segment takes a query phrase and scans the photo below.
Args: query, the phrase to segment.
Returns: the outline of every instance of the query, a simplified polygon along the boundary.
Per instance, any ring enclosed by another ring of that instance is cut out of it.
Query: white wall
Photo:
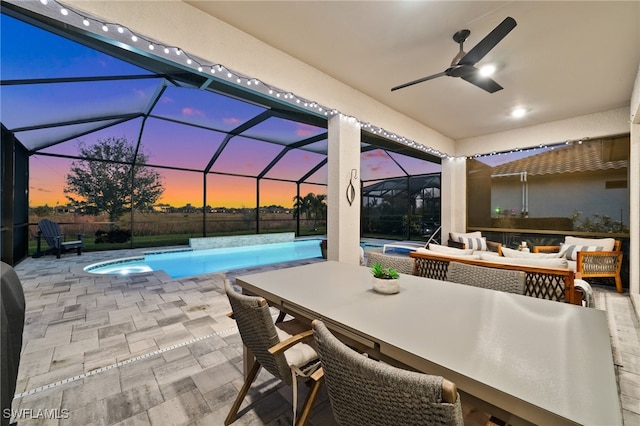
[[[579,221],[589,218],[595,214],[608,216],[614,221],[621,221],[625,226],[629,227],[629,194],[627,188],[618,188],[606,189],[606,181],[619,180],[627,180],[627,170],[619,170],[603,174],[571,173],[559,175],[528,176],[528,212],[530,218],[559,217],[569,217],[576,211],[581,213]],[[522,204],[522,193],[523,189],[519,177],[494,179],[491,184],[491,204],[492,210],[498,207],[504,210],[515,210],[516,216],[520,215]]]

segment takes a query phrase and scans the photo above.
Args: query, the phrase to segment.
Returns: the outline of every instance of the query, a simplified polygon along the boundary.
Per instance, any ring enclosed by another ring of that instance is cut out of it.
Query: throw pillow
[[[444,254],[459,255],[468,255],[473,254],[474,249],[461,249],[453,247],[449,247],[436,244],[429,244],[428,249],[432,251]]]
[[[582,238],[567,236],[566,235],[564,243],[565,245],[588,246],[602,246],[602,251],[613,251],[615,244],[615,238],[597,238],[593,239],[587,238]]]
[[[604,251],[603,246],[591,246],[569,245],[562,245],[561,253],[563,253],[568,260],[577,260],[577,253],[581,251],[593,252],[600,251]]]
[[[469,249],[481,251],[487,251],[487,245],[485,237],[479,238],[471,238],[461,237],[457,240],[465,245],[465,249]]]
[[[476,260],[480,260],[480,255],[476,254],[455,254],[438,252],[431,250],[423,248],[418,248],[417,251],[418,253],[422,253],[434,256],[442,256],[451,258],[462,259]],[[461,252],[466,252],[466,250],[457,249]]]
[[[453,241],[459,241],[460,238],[482,238],[481,232],[479,231],[474,231],[476,232],[466,233],[462,233],[450,232],[449,235],[449,239]]]
[[[552,258],[559,258],[563,256],[560,252],[556,253],[533,253],[511,249],[506,247],[502,247],[502,254],[504,257],[515,258],[539,259]]]
[[[480,255],[482,260],[504,264],[505,264],[536,267],[545,268],[568,269],[568,264],[567,260],[562,258],[544,259],[537,258],[532,259],[526,258],[510,258],[500,257],[494,254],[487,253]]]

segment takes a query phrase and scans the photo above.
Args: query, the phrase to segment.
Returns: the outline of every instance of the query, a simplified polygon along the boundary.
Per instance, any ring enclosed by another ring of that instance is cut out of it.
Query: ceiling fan
[[[474,66],[479,61],[503,39],[517,24],[513,18],[507,17],[483,39],[467,53],[463,51],[463,44],[470,34],[470,30],[466,29],[460,30],[453,35],[453,40],[459,44],[460,50],[451,63],[451,66],[442,72],[418,79],[392,88],[391,92],[400,89],[443,76],[459,77],[490,93],[493,93],[504,88],[490,78],[480,74],[480,70]]]

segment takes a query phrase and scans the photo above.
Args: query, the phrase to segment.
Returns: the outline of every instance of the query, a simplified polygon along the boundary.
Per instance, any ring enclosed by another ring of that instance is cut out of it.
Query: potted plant
[[[379,263],[374,263],[370,269],[373,276],[373,290],[379,293],[388,294],[393,294],[398,293],[399,289],[398,279],[400,278],[399,272],[393,268],[384,267]]]

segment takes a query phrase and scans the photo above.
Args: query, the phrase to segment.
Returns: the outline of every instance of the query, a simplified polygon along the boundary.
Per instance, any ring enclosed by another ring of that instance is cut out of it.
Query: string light
[[[550,144],[539,144],[538,146],[529,148],[516,148],[511,150],[501,151],[494,151],[490,153],[476,154],[469,156],[463,156],[458,158],[467,159],[475,159],[482,158],[505,155],[519,153],[533,153],[542,150],[554,150],[559,147],[576,144],[581,145],[583,141],[589,139],[586,137],[573,140],[567,140],[563,142],[556,143]]]
[[[61,7],[55,0],[51,2],[60,6],[60,13],[73,23],[73,18],[78,19],[86,27],[90,27],[94,23],[105,32],[109,32],[109,25],[117,29],[117,34],[114,34],[114,40],[126,43],[128,39],[135,44],[141,39],[147,45],[147,49],[155,53],[156,47],[163,50],[166,55],[170,55],[174,51],[176,56],[172,58],[175,62],[188,65],[191,69],[200,73],[210,72],[225,77],[233,84],[252,86],[264,94],[298,105],[302,105],[306,109],[323,116],[330,118],[339,115],[346,117],[351,122],[358,125],[362,129],[370,133],[379,135],[407,146],[441,158],[454,158],[447,154],[368,123],[360,121],[355,117],[343,114],[336,109],[330,108],[267,84],[259,79],[241,74],[226,67],[221,64],[207,64],[202,60],[187,53],[179,47],[167,46],[134,32],[128,28],[114,23],[105,22],[92,16],[87,15],[72,8]],[[43,5],[47,5],[50,0],[39,0]],[[123,35],[120,40],[118,34]],[[73,16],[68,15],[71,11]]]

